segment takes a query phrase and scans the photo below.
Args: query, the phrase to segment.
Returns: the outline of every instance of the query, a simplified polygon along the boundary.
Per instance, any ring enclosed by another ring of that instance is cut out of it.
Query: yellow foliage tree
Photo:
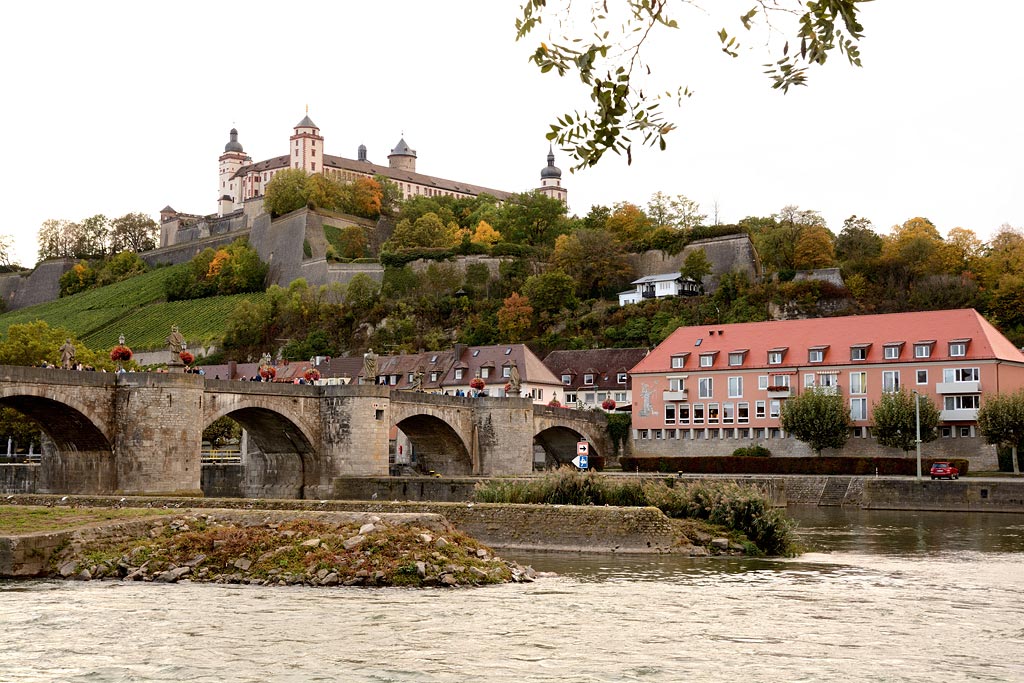
[[[801,231],[796,243],[794,253],[794,265],[797,270],[809,270],[832,267],[836,264],[833,239],[831,233],[823,226],[807,226]]]
[[[215,254],[209,265],[206,277],[209,279],[213,279],[219,275],[223,269],[226,263],[230,261],[232,255],[226,250],[220,248]]]
[[[504,300],[502,308],[497,311],[498,327],[503,340],[507,342],[516,342],[521,341],[523,337],[532,324],[533,309],[528,298],[515,292]]]
[[[471,238],[471,242],[490,246],[500,241],[502,236],[500,232],[496,230],[486,221],[480,220]]]

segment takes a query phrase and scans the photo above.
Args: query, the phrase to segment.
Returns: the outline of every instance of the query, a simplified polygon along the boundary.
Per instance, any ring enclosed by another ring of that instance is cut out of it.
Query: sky
[[[138,211],[157,219],[161,207],[202,214],[216,212],[218,159],[233,127],[254,162],[286,153],[292,129],[307,113],[320,128],[328,154],[355,158],[358,145],[366,144],[369,160],[382,164],[401,137],[418,153],[417,171],[512,192],[537,188],[548,150],[547,131],[556,116],[587,106],[587,95],[577,81],[541,73],[526,59],[543,35],[516,43],[517,0],[378,0],[372,3],[336,2],[64,2],[41,0],[0,6],[0,56],[5,104],[0,108],[0,141],[9,161],[0,170],[5,197],[0,234],[13,236],[15,260],[30,267],[37,259],[37,230],[46,219],[80,220],[101,212],[111,218]],[[585,215],[592,205],[628,201],[644,206],[655,191],[695,199],[711,222],[731,223],[748,216],[768,216],[788,205],[819,212],[836,234],[851,214],[869,218],[880,234],[916,215],[929,218],[944,235],[953,227],[969,228],[986,240],[1004,224],[1024,226],[1021,107],[1024,79],[1017,39],[1024,17],[1024,3],[983,0],[968,4],[946,0],[875,0],[864,7],[863,68],[848,67],[839,55],[812,73],[809,85],[784,95],[771,89],[761,65],[769,59],[764,40],[751,36],[738,60],[721,53],[715,31],[753,5],[748,0],[715,17],[679,3],[676,15],[682,26],[651,45],[652,88],[689,87],[695,95],[665,112],[680,127],[668,137],[668,150],[635,149],[632,166],[611,155],[594,168],[572,173],[566,152],[555,150],[572,214]]]

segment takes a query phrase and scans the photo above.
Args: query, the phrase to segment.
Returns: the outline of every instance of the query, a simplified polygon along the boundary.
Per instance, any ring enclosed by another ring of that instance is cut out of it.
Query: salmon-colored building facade
[[[636,455],[725,455],[742,446],[762,444],[775,455],[812,455],[810,448],[780,430],[779,414],[784,401],[811,387],[828,387],[843,396],[854,423],[852,437],[840,454],[863,455],[903,455],[898,451],[879,446],[871,436],[872,412],[883,393],[903,388],[932,398],[941,413],[940,438],[923,446],[931,457],[967,457],[975,469],[995,469],[996,453],[977,433],[977,412],[987,396],[1014,392],[1024,386],[1024,355],[974,309],[951,310],[734,324],[716,324],[679,328],[631,370],[633,393],[633,448]]]

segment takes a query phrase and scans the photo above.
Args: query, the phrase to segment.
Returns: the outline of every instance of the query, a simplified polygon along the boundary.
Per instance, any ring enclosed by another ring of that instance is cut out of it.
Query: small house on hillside
[[[632,282],[634,289],[619,293],[619,306],[638,303],[644,299],[661,298],[680,296],[697,296],[703,294],[702,284],[691,278],[683,277],[678,271],[676,272],[644,276]]]

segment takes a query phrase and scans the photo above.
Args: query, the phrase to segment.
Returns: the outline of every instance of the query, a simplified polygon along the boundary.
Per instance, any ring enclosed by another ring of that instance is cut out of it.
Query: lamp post
[[[125,338],[123,334],[119,334],[118,341],[119,347],[124,347],[125,342]],[[123,369],[122,362],[119,358],[117,365],[117,374],[121,374]]]
[[[916,465],[917,479],[922,480],[921,455],[921,436],[920,413],[920,395],[917,390],[913,390],[915,402],[916,439]]]

